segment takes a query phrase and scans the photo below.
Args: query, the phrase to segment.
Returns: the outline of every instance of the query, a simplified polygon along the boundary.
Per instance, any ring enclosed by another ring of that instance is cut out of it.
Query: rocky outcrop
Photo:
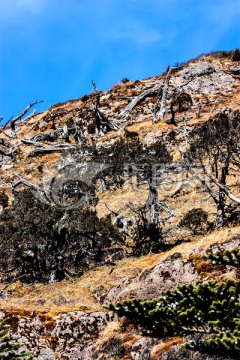
[[[198,94],[200,93],[208,95],[221,94],[226,94],[233,90],[233,85],[237,82],[231,75],[224,71],[218,68],[216,68],[207,62],[200,62],[195,65],[184,67],[184,69],[179,71],[175,81],[180,87],[186,84],[184,87],[184,91],[191,94]]]
[[[181,254],[176,253],[165,260],[151,269],[144,272],[128,281],[122,283],[123,284],[112,288],[106,295],[103,302],[105,304],[117,302],[123,299],[136,297],[137,298],[153,299],[159,296],[160,291],[163,291],[167,289],[172,289],[178,285],[195,281],[198,279],[197,273],[192,263],[182,258]]]
[[[9,303],[14,295],[12,288],[7,286],[6,300],[0,318],[8,315],[11,319],[11,336],[33,354],[35,360],[177,360],[212,360],[210,356],[202,353],[181,349],[182,338],[178,337],[163,339],[140,336],[137,330],[125,320],[118,321],[111,313],[103,309],[102,305],[133,298],[153,299],[158,297],[160,292],[184,284],[192,283],[200,279],[217,278],[222,280],[240,278],[237,270],[230,266],[220,266],[213,272],[208,262],[198,258],[205,250],[200,249],[197,237],[187,255],[178,249],[167,254],[162,261],[159,254],[143,268],[141,261],[129,269],[117,272],[116,260],[112,259],[111,268],[107,268],[105,280],[93,285],[88,283],[82,293],[78,292],[77,297],[81,299],[75,307],[68,298],[69,293],[64,294],[63,301],[50,300],[39,296],[35,302],[46,306],[44,311],[26,311],[15,304],[15,310],[11,312]],[[76,125],[85,133],[89,147],[95,142],[97,152],[112,145],[120,137],[126,137],[127,132],[138,134],[138,137],[146,146],[163,140],[173,156],[173,162],[180,163],[180,146],[185,150],[188,134],[193,126],[198,127],[214,115],[226,111],[227,106],[235,111],[240,105],[239,88],[240,65],[229,58],[225,60],[204,56],[199,59],[193,60],[179,67],[172,73],[167,94],[165,120],[152,125],[153,112],[159,110],[161,96],[157,89],[164,85],[166,74],[147,79],[120,83],[105,93],[101,92],[101,113],[109,119],[119,119],[128,105],[135,101],[135,105],[128,114],[122,130],[112,131],[100,137],[94,133],[94,118],[92,107],[95,101],[94,93],[79,99],[55,105],[46,111],[16,125],[18,138],[10,138],[8,145],[3,138],[0,146],[5,152],[5,146],[17,148],[13,158],[0,154],[0,176],[10,184],[15,171],[35,184],[44,186],[49,169],[62,163],[59,155],[28,157],[30,143],[25,141],[47,133],[49,140],[55,126],[58,135],[54,140],[58,145],[65,142],[63,135],[59,136],[59,131],[68,125],[69,131]],[[180,217],[199,202],[199,206],[204,207],[206,203],[203,192],[197,194],[198,189],[192,196],[190,181],[185,181],[179,197],[178,187],[170,191],[168,187],[166,192],[170,206],[176,213],[177,221],[170,224],[176,227]],[[116,210],[123,209],[128,201],[134,201],[143,196],[141,192],[132,194],[127,189],[120,188],[98,193],[99,201],[97,212],[103,216],[109,213],[105,204],[111,209]],[[220,245],[222,249],[231,249],[240,246],[240,237],[237,236]],[[184,94],[189,101],[181,107],[179,102],[173,99],[179,95]],[[73,145],[81,146],[70,133],[68,140]],[[79,155],[77,151],[64,160],[71,162]],[[219,237],[216,231],[214,242],[213,249],[218,248]],[[171,110],[175,112],[175,125],[170,120],[172,114]],[[52,305],[62,307],[58,312],[51,309]],[[87,307],[88,311],[69,311],[69,309],[83,309]],[[197,266],[189,255],[199,259]],[[215,212],[209,205],[210,216]],[[51,140],[43,145],[52,146]],[[110,281],[107,274],[115,275]],[[90,132],[89,124],[93,126],[93,132]],[[75,287],[75,278],[70,280]],[[231,360],[225,356],[224,360]],[[9,185],[8,192],[12,189]],[[62,287],[67,284],[63,282]],[[88,303],[90,297],[92,302]]]

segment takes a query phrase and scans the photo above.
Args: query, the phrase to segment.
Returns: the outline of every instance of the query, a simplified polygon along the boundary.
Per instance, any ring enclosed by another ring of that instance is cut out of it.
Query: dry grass
[[[83,310],[95,311],[102,310],[101,305],[93,295],[96,290],[101,287],[107,291],[113,287],[120,284],[126,279],[131,280],[146,270],[151,268],[163,261],[168,257],[176,252],[181,253],[183,257],[189,259],[191,255],[204,251],[214,244],[224,242],[229,239],[240,233],[240,226],[234,228],[215,230],[210,234],[190,243],[186,243],[179,245],[168,251],[157,254],[148,255],[140,258],[128,258],[118,261],[110,274],[111,267],[103,266],[87,272],[82,276],[73,280],[67,280],[57,283],[45,285],[41,284],[28,285],[24,285],[19,282],[10,286],[11,296],[6,300],[0,299],[0,308],[6,311],[15,311],[42,312],[46,314],[55,314],[68,311]]]
[[[183,343],[183,339],[180,337],[175,337],[163,343],[161,343],[155,346],[154,347],[151,352],[151,359],[154,360],[159,360],[161,355],[165,352],[169,350],[170,347],[174,345],[181,344]]]
[[[93,295],[96,290],[101,287],[107,290],[122,283],[125,278],[132,279],[144,271],[154,266],[176,252],[181,253],[183,257],[188,258],[193,254],[204,251],[212,244],[223,242],[240,233],[240,226],[237,227],[215,230],[211,234],[196,236],[191,243],[184,243],[166,252],[150,255],[136,259],[130,258],[118,261],[112,272],[110,267],[104,266],[87,272],[82,276],[73,280],[66,280],[60,283],[45,285],[39,284],[31,285],[25,285],[18,283],[11,285],[8,290],[10,294],[8,300],[0,299],[0,308],[6,311],[33,312],[48,314],[77,310],[99,310],[103,308]],[[201,207],[210,214],[210,221],[216,211],[213,202],[204,198],[205,194],[198,188],[193,186],[189,183],[187,187],[183,188],[178,194],[171,193],[165,198],[169,203],[170,208],[176,212],[176,216],[170,224],[176,226],[181,218],[191,209],[195,207]],[[42,128],[40,124],[49,113],[62,114],[56,122],[60,127],[69,117],[69,112],[77,112],[80,107],[83,113],[89,111],[90,104],[93,98],[84,102],[79,100],[70,101],[63,104],[57,104],[47,111],[35,116],[24,124],[18,134],[20,138],[29,138],[38,132],[51,131],[51,121],[47,122]],[[61,154],[51,154],[27,159],[27,155],[32,148],[21,144],[21,151],[13,168],[5,171],[0,170],[0,176],[11,178],[13,170],[36,184],[41,178],[40,169],[45,169],[61,160]],[[111,116],[116,118],[123,106],[124,102],[128,103],[127,98],[138,94],[146,88],[164,80],[164,76],[157,76],[135,83],[117,84],[110,90],[102,95],[104,102]],[[226,106],[235,109],[239,108],[240,98],[240,82],[233,85],[232,91],[226,96],[221,94],[209,96],[208,104],[205,95],[201,94],[194,95],[194,101],[204,100],[203,112],[200,118],[196,118],[192,109],[184,115],[193,117],[188,122],[188,126],[196,126],[207,120]],[[145,202],[148,194],[147,189],[135,190],[130,185],[112,192],[99,193],[99,203],[96,210],[101,217],[109,213],[105,203],[113,210],[124,208],[127,203],[131,202],[137,206]],[[176,127],[163,121],[153,125],[151,115],[146,113],[134,115],[134,123],[129,122],[128,130],[139,132],[140,139],[144,140],[150,132],[160,138]],[[124,133],[120,131],[112,132],[99,140],[106,142],[112,142]],[[179,161],[181,156],[178,150],[178,145],[174,141],[170,144],[174,161]],[[218,60],[209,56],[203,56],[200,60],[209,61],[214,65],[219,67]],[[226,70],[233,65],[229,59],[221,59],[222,68]],[[183,131],[183,122],[181,121],[176,129],[179,132]],[[190,61],[188,65],[193,65],[200,59]],[[13,139],[11,143],[18,143],[20,139]],[[179,119],[184,118],[181,113]],[[205,265],[199,263],[200,267]],[[114,328],[110,331],[114,333]],[[216,100],[216,109],[214,106]]]

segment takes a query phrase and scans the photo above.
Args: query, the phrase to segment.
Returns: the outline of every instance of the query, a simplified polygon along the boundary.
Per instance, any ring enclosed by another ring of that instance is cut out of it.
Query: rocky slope
[[[8,315],[11,319],[12,336],[31,350],[36,359],[117,359],[132,360],[211,359],[208,355],[181,349],[182,337],[159,339],[140,336],[137,330],[125,320],[118,320],[112,313],[105,310],[102,306],[110,302],[137,297],[151,299],[158,297],[160,291],[174,288],[181,284],[194,282],[198,279],[239,279],[239,273],[231,266],[212,267],[208,261],[199,260],[199,256],[209,249],[215,249],[219,243],[222,249],[232,249],[240,246],[240,226],[238,221],[228,226],[195,235],[178,227],[179,222],[188,211],[197,207],[208,212],[210,222],[216,217],[216,208],[214,202],[191,176],[189,172],[185,171],[181,175],[181,182],[172,181],[158,190],[160,199],[166,201],[174,215],[165,223],[168,244],[177,244],[169,250],[136,258],[128,257],[87,271],[80,277],[69,278],[52,284],[26,284],[16,281],[9,286],[3,283],[0,297],[1,317]],[[240,68],[232,53],[218,53],[207,55],[203,55],[182,65],[172,72],[167,93],[166,106],[167,111],[163,119],[153,123],[154,114],[158,114],[161,106],[160,86],[166,84],[167,72],[159,76],[133,82],[125,80],[106,92],[95,92],[78,99],[55,105],[43,113],[31,116],[25,120],[16,121],[14,128],[7,126],[0,135],[1,162],[0,175],[2,182],[1,186],[12,202],[13,189],[19,179],[24,180],[20,187],[24,187],[24,181],[43,189],[53,175],[53,165],[57,165],[58,172],[63,165],[75,163],[80,151],[84,158],[88,157],[87,153],[82,154],[83,145],[87,144],[90,148],[93,144],[99,149],[113,145],[122,135],[127,143],[136,132],[141,142],[148,146],[159,140],[164,141],[174,164],[179,164],[186,146],[187,137],[191,130],[200,126],[219,113],[233,112],[240,109]],[[109,189],[98,188],[96,209],[99,217],[121,211],[126,217],[130,214],[126,206],[130,202],[136,207],[144,204],[148,196],[148,189],[144,186],[136,189],[131,183]],[[118,125],[101,135],[95,132],[96,120],[95,98],[100,93],[99,111],[108,119],[112,119]],[[190,101],[183,109],[175,99],[179,89],[190,96]],[[229,179],[236,197],[240,194],[239,177]],[[130,103],[142,94],[147,94],[128,112],[124,111]],[[41,134],[49,136],[36,138]],[[171,116],[174,109],[174,122]]]

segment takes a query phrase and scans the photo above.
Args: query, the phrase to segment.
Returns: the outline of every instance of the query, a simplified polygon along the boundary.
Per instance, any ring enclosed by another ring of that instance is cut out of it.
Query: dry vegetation
[[[178,227],[179,222],[188,211],[194,208],[201,208],[209,214],[208,221],[213,222],[216,216],[216,207],[214,202],[197,182],[186,181],[192,175],[186,172],[182,175],[186,182],[184,186],[177,188],[166,187],[164,193],[159,192],[159,198],[166,201],[175,214],[165,226],[175,230],[167,234],[168,243],[179,241],[179,245],[157,254],[152,253],[138,258],[132,257],[114,261],[111,265],[98,266],[78,277],[68,277],[63,281],[50,284],[33,283],[27,285],[18,280],[5,289],[6,283],[0,284],[0,309],[8,314],[33,317],[39,315],[44,322],[45,328],[53,326],[53,316],[76,311],[103,311],[102,303],[111,290],[124,285],[127,292],[134,288],[135,281],[143,276],[142,286],[145,286],[144,275],[171,256],[177,253],[181,254],[182,258],[193,263],[201,278],[207,279],[216,278],[233,278],[237,275],[231,272],[222,274],[221,267],[213,270],[209,261],[198,256],[214,245],[224,243],[240,234],[240,225],[237,224],[195,235]],[[141,141],[148,145],[160,140],[164,140],[175,164],[181,160],[179,146],[184,149],[186,139],[184,118],[187,119],[187,134],[195,127],[199,127],[210,118],[227,108],[238,111],[240,103],[240,75],[232,75],[229,69],[236,64],[229,54],[217,55],[211,54],[202,56],[189,62],[182,67],[193,67],[200,62],[208,63],[217,69],[216,75],[221,71],[222,77],[226,76],[226,88],[223,81],[219,88],[217,84],[209,85],[209,91],[197,91],[195,87],[188,87],[187,91],[191,93],[193,107],[183,113],[176,114],[177,127],[170,123],[170,110],[167,114],[165,120],[152,125],[152,113],[156,96],[148,97],[134,107],[126,122],[127,129],[132,132],[137,132]],[[41,186],[51,172],[51,166],[61,162],[64,156],[62,152],[32,157],[27,156],[34,146],[21,144],[21,139],[31,138],[37,133],[52,133],[52,118],[60,129],[67,121],[74,119],[81,126],[87,125],[94,119],[90,108],[95,98],[93,93],[82,98],[54,105],[46,111],[18,124],[19,131],[16,138],[11,139],[11,145],[19,144],[14,159],[4,158],[0,171],[0,177],[8,184],[15,173],[33,183]],[[111,90],[101,94],[101,110],[106,116],[115,119],[131,100],[135,96],[159,83],[164,82],[165,74],[147,79],[116,84]],[[114,353],[114,348],[118,348],[120,352],[115,358],[110,356],[103,359],[133,359],[130,354],[133,344],[141,338],[136,331],[127,327],[123,330],[117,321],[112,321],[102,330],[94,344],[94,348],[104,353]],[[99,218],[110,214],[109,210],[118,211],[122,209],[125,215],[131,215],[125,204],[132,203],[136,207],[144,204],[148,196],[148,188],[143,186],[135,190],[130,184],[119,188],[97,192],[98,202],[96,208]],[[112,145],[125,133],[121,130],[107,132],[103,137],[96,138],[95,134],[87,134],[87,141],[90,146],[94,141]],[[179,336],[160,344],[152,343],[151,359],[156,360],[173,345],[181,344],[182,340]],[[239,179],[232,176],[229,184],[234,187],[235,197],[240,195]],[[183,77],[174,72],[172,82],[176,87],[183,82]],[[199,102],[202,106],[200,118],[195,114]],[[12,193],[10,188],[5,188],[6,192],[12,202]],[[6,135],[1,134],[5,142],[10,141]],[[65,158],[71,158],[70,153],[65,152]],[[74,138],[70,137],[70,144],[75,144]],[[10,135],[10,129],[6,129],[6,133]],[[63,138],[57,141],[64,143]],[[122,346],[125,352],[121,355]],[[1,188],[6,187],[0,183]]]

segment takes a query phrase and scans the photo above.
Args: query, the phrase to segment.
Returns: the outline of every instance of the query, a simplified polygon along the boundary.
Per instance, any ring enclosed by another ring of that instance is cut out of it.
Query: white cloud
[[[107,36],[107,40],[110,41],[126,40],[137,44],[142,45],[152,44],[162,40],[162,35],[157,29],[151,28],[148,27],[140,22],[134,21],[129,22],[131,23],[119,25],[119,27],[115,29],[113,28],[109,34]]]
[[[8,22],[8,21],[20,19],[21,16],[32,15],[40,13],[45,7],[47,4],[47,0],[6,0],[8,1],[4,1],[0,2],[0,21],[3,22]]]

